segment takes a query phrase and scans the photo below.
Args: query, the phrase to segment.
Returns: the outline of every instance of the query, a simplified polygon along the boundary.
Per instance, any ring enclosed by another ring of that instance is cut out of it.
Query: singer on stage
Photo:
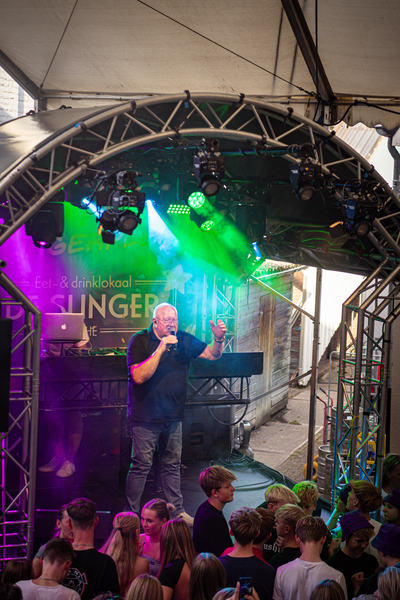
[[[152,466],[154,451],[159,443],[162,487],[167,500],[175,506],[174,517],[180,517],[190,525],[194,520],[184,510],[180,484],[180,475],[182,444],[182,422],[184,418],[184,405],[186,401],[189,364],[191,359],[200,358],[216,361],[222,354],[227,326],[219,319],[216,326],[211,320],[210,324],[214,339],[212,345],[208,346],[191,334],[178,330],[178,316],[175,307],[167,303],[161,303],[154,309],[152,323],[150,327],[133,335],[127,348],[128,382],[128,416],[131,422],[132,442],[132,457],[126,485],[126,509],[140,515],[140,502],[148,474]]]

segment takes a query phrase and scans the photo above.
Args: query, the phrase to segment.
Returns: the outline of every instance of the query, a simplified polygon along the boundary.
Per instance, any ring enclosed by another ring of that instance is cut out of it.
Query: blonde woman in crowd
[[[178,518],[169,521],[163,525],[160,538],[161,554],[161,565],[158,577],[161,583],[163,590],[163,596],[164,600],[187,600],[189,593],[189,584],[191,568],[196,554],[189,526],[182,519]]]
[[[110,556],[116,564],[121,592],[124,595],[130,583],[141,574],[149,573],[149,564],[147,560],[139,555],[139,545],[140,523],[138,516],[134,513],[128,512],[123,512],[116,515],[113,522],[113,529],[107,541],[99,551]]]
[[[138,576],[130,585],[125,595],[125,600],[163,600],[163,590],[160,581],[156,578],[148,574],[144,574]]]
[[[161,563],[160,538],[162,526],[171,518],[170,513],[174,510],[174,506],[159,497],[151,500],[143,507],[141,515],[141,522],[144,533],[140,535],[139,542],[141,546],[141,551],[142,557],[146,558],[149,562],[149,571],[150,575],[157,576],[159,572]]]

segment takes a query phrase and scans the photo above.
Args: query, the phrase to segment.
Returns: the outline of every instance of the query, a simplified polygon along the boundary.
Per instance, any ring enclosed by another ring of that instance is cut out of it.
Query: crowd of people
[[[381,491],[369,481],[352,481],[338,490],[335,509],[326,524],[318,511],[318,488],[313,481],[302,481],[290,489],[282,484],[272,484],[265,492],[264,502],[258,507],[243,507],[232,512],[227,523],[223,510],[234,499],[236,475],[225,468],[216,464],[201,471],[199,483],[206,496],[193,518],[184,510],[181,482],[182,425],[187,392],[189,365],[192,360],[217,361],[222,356],[227,328],[221,319],[209,322],[213,339],[210,345],[178,327],[178,314],[175,307],[166,302],[155,307],[150,327],[133,334],[127,349],[128,384],[128,416],[131,422],[132,452],[126,487],[125,510],[114,517],[112,532],[99,550],[94,547],[94,532],[98,522],[95,502],[86,498],[78,498],[60,508],[55,537],[39,549],[33,562],[10,560],[1,577],[0,598],[6,600],[118,600],[303,600],[400,599],[400,455],[390,455],[384,460]],[[81,434],[73,438],[70,453],[55,444],[53,458],[40,471],[55,472],[60,477],[72,476],[75,471],[74,456]],[[156,498],[145,504],[139,516],[142,495],[157,447],[159,452],[161,484],[166,500]],[[380,510],[382,523],[373,518]]]
[[[8,561],[1,577],[0,597],[5,600],[106,600],[110,599],[141,600],[249,600],[370,600],[394,600],[400,597],[400,457],[389,456],[392,471],[399,471],[399,481],[386,471],[387,486],[380,490],[369,481],[351,481],[339,490],[334,511],[326,523],[318,514],[318,489],[313,481],[302,481],[291,489],[282,484],[272,484],[265,492],[264,502],[256,508],[244,507],[234,510],[227,521],[223,510],[234,498],[236,476],[224,466],[212,465],[201,472],[199,482],[208,499],[197,509],[192,530],[182,517],[171,518],[175,507],[158,497],[143,506],[140,519],[134,512],[126,511],[115,516],[111,533],[105,543],[97,550],[94,544],[94,532],[98,522],[95,502],[86,498],[78,498],[61,507],[57,518],[55,536],[39,549],[32,563],[25,559]],[[371,517],[371,512],[378,514],[381,508],[385,522],[381,523]]]

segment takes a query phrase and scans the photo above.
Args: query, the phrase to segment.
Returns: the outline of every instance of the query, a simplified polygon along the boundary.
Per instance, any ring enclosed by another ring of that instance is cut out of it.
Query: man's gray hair
[[[175,307],[169,303],[165,302],[159,304],[154,308],[153,313],[153,318],[156,318],[156,314],[158,310],[163,308],[165,307],[169,307],[173,308],[176,312],[177,314],[177,310],[176,307]]]

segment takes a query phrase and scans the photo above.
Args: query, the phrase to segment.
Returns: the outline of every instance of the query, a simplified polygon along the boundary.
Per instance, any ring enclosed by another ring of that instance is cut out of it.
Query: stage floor
[[[85,432],[76,462],[77,471],[70,478],[58,478],[54,473],[37,473],[35,540],[35,549],[52,537],[58,507],[76,498],[84,496],[96,501],[99,513],[99,524],[96,530],[96,546],[100,545],[110,532],[114,515],[123,510],[125,505],[125,482],[129,461],[130,450],[127,440],[121,444],[121,454],[113,454],[109,435],[102,433],[92,417],[91,428],[85,428]],[[264,501],[264,491],[271,483],[286,483],[290,488],[295,482],[285,478],[278,472],[239,453],[230,454],[228,450],[217,457],[186,460],[182,466],[182,491],[186,513],[194,516],[198,507],[207,498],[198,483],[199,475],[202,470],[211,464],[221,464],[235,473],[237,480],[234,484],[236,489],[234,501],[225,508],[225,515],[228,519],[232,511],[243,506],[256,507]],[[154,465],[150,473],[142,499],[142,505],[153,497],[163,497],[157,474],[158,466]],[[38,466],[49,460],[48,449],[41,447],[38,452]]]

